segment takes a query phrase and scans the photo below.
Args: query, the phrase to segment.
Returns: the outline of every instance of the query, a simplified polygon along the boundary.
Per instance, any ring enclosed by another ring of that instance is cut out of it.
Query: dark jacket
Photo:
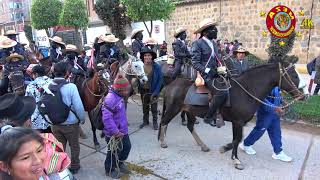
[[[102,57],[107,59],[110,65],[111,64],[115,61],[111,60],[112,59],[116,59],[114,60],[120,61],[120,52],[119,48],[115,45],[111,46],[113,47],[108,47],[104,45],[104,51],[101,51],[102,47],[100,49],[102,56]]]
[[[74,59],[71,59],[67,57],[65,57],[64,61],[68,63],[68,70],[72,73],[76,75],[84,75],[86,70],[86,67],[85,67],[83,59],[79,57],[76,58],[78,58],[77,61],[77,66],[75,66],[74,61]]]
[[[183,62],[182,60],[186,58],[191,58],[191,55],[185,43],[184,44],[181,40],[177,39],[172,43],[172,45],[174,53],[175,60],[178,61]]]
[[[137,53],[141,51],[141,49],[144,45],[142,41],[135,39],[132,43],[132,48],[133,56],[137,56]]]
[[[57,63],[61,61],[62,59],[63,61],[63,56],[62,55],[58,55],[58,52],[57,54],[56,49],[52,48],[50,50],[50,57],[52,60],[52,62]]]
[[[205,75],[205,70],[206,68],[210,68],[213,70],[212,71],[216,72],[217,66],[217,59],[216,57],[217,55],[220,59],[220,57],[218,53],[218,48],[215,42],[213,42],[214,51],[216,55],[216,56],[215,56],[211,57],[212,51],[211,49],[204,39],[201,38],[197,40],[192,44],[192,54],[191,52],[192,57],[192,61],[193,67],[203,75]],[[205,67],[206,64],[209,59],[210,57],[210,62],[209,62],[207,67]]]
[[[251,65],[250,64],[248,60],[246,59],[242,60],[242,63],[236,59],[232,59],[232,63],[233,69],[232,67],[231,73],[234,75],[239,75],[243,73],[245,71],[249,69]]]
[[[153,63],[153,68],[152,75],[151,79],[148,79],[149,83],[150,81],[151,88],[149,93],[150,93],[155,96],[158,96],[160,92],[163,81],[163,73],[162,73],[160,65],[157,63]],[[142,84],[139,84],[139,87],[140,89],[144,87],[143,86]]]
[[[320,84],[320,57],[319,55],[316,59],[315,67],[316,75],[315,73],[314,83],[316,84]]]

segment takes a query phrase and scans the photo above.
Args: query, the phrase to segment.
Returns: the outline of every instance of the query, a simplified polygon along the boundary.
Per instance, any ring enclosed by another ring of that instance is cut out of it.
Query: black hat
[[[0,96],[0,118],[1,120],[5,119],[9,119],[10,121],[14,121],[20,124],[23,124],[26,120],[30,118],[34,111],[36,107],[36,103],[34,98],[29,96],[19,96],[15,94],[11,93],[9,93],[2,96]]]
[[[144,54],[149,53],[152,55],[152,60],[156,59],[157,58],[157,54],[150,48],[148,46],[144,46],[141,50],[140,53],[140,57],[143,61],[144,57]]]

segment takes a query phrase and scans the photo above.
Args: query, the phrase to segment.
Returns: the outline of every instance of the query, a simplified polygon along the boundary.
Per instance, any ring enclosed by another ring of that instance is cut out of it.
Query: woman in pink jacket
[[[104,126],[104,133],[106,136],[106,140],[108,144],[114,139],[119,140],[118,147],[118,153],[119,163],[117,161],[115,156],[109,150],[106,156],[105,167],[106,175],[111,177],[117,179],[126,174],[130,173],[129,168],[123,163],[128,157],[131,148],[131,144],[128,133],[128,125],[124,100],[124,97],[128,95],[130,85],[128,80],[122,76],[120,74],[115,80],[112,88],[107,95],[104,100],[104,104],[102,107],[102,118]],[[119,169],[117,169],[117,163],[118,163]]]

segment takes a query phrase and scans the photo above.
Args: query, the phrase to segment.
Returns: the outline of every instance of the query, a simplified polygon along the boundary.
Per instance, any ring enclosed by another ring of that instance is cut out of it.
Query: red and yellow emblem
[[[268,29],[271,34],[277,37],[282,38],[288,37],[290,34],[294,32],[296,24],[296,19],[294,14],[292,10],[286,6],[280,5],[272,8],[267,15],[266,20],[266,24]]]

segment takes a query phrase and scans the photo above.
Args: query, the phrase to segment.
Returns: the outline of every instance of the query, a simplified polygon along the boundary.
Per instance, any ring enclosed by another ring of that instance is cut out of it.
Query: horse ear
[[[127,54],[128,56],[131,61],[136,61],[136,58],[130,54],[128,52]]]

